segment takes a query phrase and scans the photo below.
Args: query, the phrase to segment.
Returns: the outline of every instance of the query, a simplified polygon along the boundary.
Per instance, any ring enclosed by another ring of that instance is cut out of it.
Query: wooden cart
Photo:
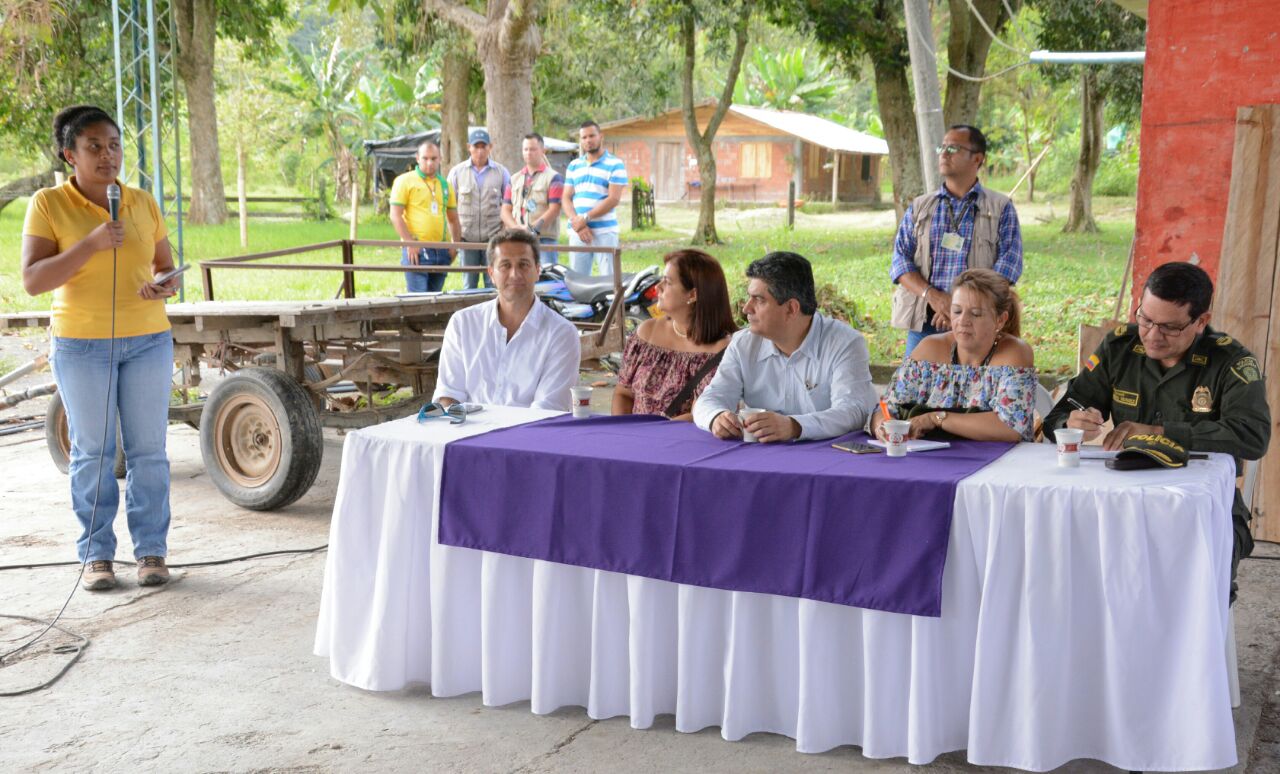
[[[458,267],[354,266],[353,249],[356,245],[389,246],[401,243],[343,241],[200,263],[207,301],[166,305],[174,339],[175,397],[169,409],[170,419],[199,428],[203,460],[215,485],[233,504],[256,510],[274,510],[294,502],[308,490],[320,469],[323,428],[359,428],[415,413],[434,390],[438,353],[448,319],[455,311],[494,298],[492,291],[355,299],[355,271],[466,271]],[[338,298],[321,301],[214,301],[211,271],[216,268],[315,270],[344,272]],[[604,323],[582,331],[583,360],[622,348],[623,322],[616,299]],[[52,458],[64,471],[71,447],[60,400],[55,396],[46,415],[46,438]],[[342,264],[281,265],[250,262],[281,255],[341,246]],[[50,312],[0,314],[0,330],[49,326]],[[202,367],[226,373],[202,401],[198,396]],[[123,456],[117,456],[117,474],[123,474]]]

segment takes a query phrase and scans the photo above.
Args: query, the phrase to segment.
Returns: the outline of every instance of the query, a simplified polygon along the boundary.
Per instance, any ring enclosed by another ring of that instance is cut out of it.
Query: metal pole
[[[1052,52],[1044,50],[1032,51],[1028,60],[1033,64],[1115,64],[1134,63],[1141,64],[1145,62],[1145,51],[1123,52]]]
[[[160,132],[160,125],[163,113],[160,109],[157,68],[155,11],[154,0],[147,0],[147,44],[151,113],[152,155],[152,192],[159,207],[164,200],[163,169],[163,156]]]
[[[926,191],[936,190],[940,184],[935,148],[943,142],[944,130],[929,0],[903,0],[916,106],[916,117],[922,170]]]
[[[121,37],[119,4],[118,0],[112,0],[113,44],[116,93],[116,120],[123,125],[124,120],[123,78],[121,55]],[[122,146],[128,141],[123,135],[121,139]],[[128,177],[125,173],[123,181],[128,182]],[[122,174],[125,171],[122,164]]]
[[[138,0],[133,0],[130,25],[132,29],[133,53],[133,72],[132,97],[134,104],[135,140],[137,144],[137,166],[139,177],[136,185],[141,188],[151,188],[148,176],[146,158],[145,133],[146,123],[142,93],[143,76],[142,65],[140,10]]]
[[[796,181],[790,180],[788,187],[787,225],[787,229],[794,229],[796,196]]]
[[[170,48],[169,65],[172,127],[175,179],[174,201],[176,206],[177,254],[178,266],[184,265],[184,223],[183,214],[181,160],[181,140],[179,118],[179,95],[173,47]],[[175,43],[177,39],[173,5],[171,2],[167,11],[169,23],[169,39]],[[179,302],[185,301],[185,283],[179,285]],[[159,204],[163,209],[163,201]]]

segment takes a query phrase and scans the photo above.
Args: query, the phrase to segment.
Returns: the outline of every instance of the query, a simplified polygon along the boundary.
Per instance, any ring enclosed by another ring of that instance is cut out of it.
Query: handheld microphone
[[[119,221],[119,212],[121,197],[121,189],[119,185],[113,183],[108,185],[106,192],[110,217],[112,221]]]

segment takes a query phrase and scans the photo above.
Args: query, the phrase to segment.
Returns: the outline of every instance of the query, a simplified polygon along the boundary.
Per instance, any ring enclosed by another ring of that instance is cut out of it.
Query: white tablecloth
[[[634,728],[647,728],[658,714],[674,714],[680,732],[718,726],[729,741],[759,730],[789,735],[805,753],[851,744],[873,759],[902,756],[917,764],[961,748],[973,763],[1045,771],[1076,758],[1096,758],[1127,770],[1203,770],[1233,766],[1236,756],[1225,659],[1231,533],[1232,462],[1220,454],[1180,471],[1112,472],[1093,460],[1074,470],[1056,468],[1053,446],[1023,444],[959,485],[944,576],[942,618],[915,617],[792,598],[708,589],[436,544],[438,490],[444,447],[449,441],[552,413],[493,406],[460,427],[438,421],[421,427],[411,418],[351,433],[345,443],[315,645],[336,679],[367,690],[391,690],[425,682],[438,697],[480,691],[487,706],[530,700],[535,714],[581,704],[594,719],[628,715]]]

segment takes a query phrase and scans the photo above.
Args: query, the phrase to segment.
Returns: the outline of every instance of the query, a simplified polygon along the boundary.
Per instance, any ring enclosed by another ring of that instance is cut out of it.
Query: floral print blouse
[[[634,399],[632,413],[665,415],[666,410],[688,382],[715,353],[678,351],[660,347],[645,341],[635,334],[627,338],[623,356],[623,364],[618,376],[618,385],[631,389]],[[711,367],[694,392],[693,396],[674,416],[690,412],[693,401],[710,383],[716,369]]]
[[[977,366],[916,360],[908,360],[896,371],[891,384],[885,394],[885,403],[893,417],[904,417],[913,406],[926,406],[930,409],[976,412],[994,411],[999,419],[1018,433],[1024,441],[1032,441],[1034,432],[1034,405],[1037,382],[1036,370],[1032,367],[998,366]]]

